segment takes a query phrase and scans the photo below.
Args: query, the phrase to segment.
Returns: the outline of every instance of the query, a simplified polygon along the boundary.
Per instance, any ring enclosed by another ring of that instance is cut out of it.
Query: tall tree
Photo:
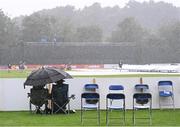
[[[110,41],[115,42],[137,42],[141,40],[144,34],[144,31],[140,24],[137,22],[136,21],[134,18],[130,17],[129,18],[125,18],[123,21],[118,24],[118,26],[117,30],[113,31],[112,34]]]
[[[51,25],[52,27],[53,34],[55,35],[56,41],[61,42],[69,42],[74,41],[75,36],[74,38],[74,36],[75,30],[70,20],[66,19],[62,19],[60,20],[56,19],[54,23]]]
[[[47,16],[40,15],[39,13],[35,13],[30,16],[26,17],[23,21],[23,40],[26,41],[50,41],[51,37],[50,30],[50,21],[51,21],[49,17]]]
[[[166,46],[166,47],[165,51],[168,52],[169,56],[170,59],[171,57],[171,62],[180,61],[178,60],[180,53],[180,49],[179,51],[180,47],[180,22],[175,22],[173,23],[168,24],[161,26],[158,30],[158,34],[161,39],[161,43],[165,46]]]
[[[18,40],[18,35],[17,37],[18,30],[14,23],[12,22],[10,18],[5,15],[1,9],[0,11],[0,45],[3,46],[7,46],[12,45],[12,44],[17,42]]]
[[[97,26],[83,26],[85,27],[81,27],[77,28],[77,31],[75,35],[76,37],[76,41],[81,42],[101,42],[102,40],[102,32],[101,28],[100,28]]]

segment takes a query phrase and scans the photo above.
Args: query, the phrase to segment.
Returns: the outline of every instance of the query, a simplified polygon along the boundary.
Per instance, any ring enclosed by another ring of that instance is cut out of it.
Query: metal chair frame
[[[100,95],[97,93],[82,93],[81,96],[81,124],[85,124],[83,123],[83,119],[85,119],[83,112],[87,110],[96,110],[97,112],[97,117],[92,117],[94,118],[89,117],[85,117],[89,119],[92,118],[90,119],[95,119],[99,120],[97,122],[99,126],[100,124]],[[87,105],[86,100],[97,100],[97,103],[95,104],[88,104]]]
[[[112,119],[123,119],[123,125],[125,125],[125,95],[121,93],[109,93],[108,95],[107,93],[106,100],[106,123],[107,127],[109,124],[109,120]],[[110,117],[112,118],[109,117],[110,113],[109,111],[113,111],[111,110],[116,110],[123,111],[123,116],[122,118],[112,117],[114,118]],[[121,105],[115,106],[112,104],[112,100],[121,101],[123,100],[123,104]]]
[[[172,81],[159,81],[158,84],[159,100],[159,106],[161,110],[163,108],[161,107],[173,106],[173,109],[175,109],[174,98],[174,90]],[[162,103],[162,100],[166,98],[170,98],[169,97],[171,98],[172,102],[168,104],[166,104]]]
[[[55,114],[59,112],[60,110],[64,112],[64,114],[69,114],[70,110],[70,101],[71,99],[75,99],[75,95],[73,93],[69,98],[68,96],[68,100],[61,106],[60,106],[56,103],[57,102],[52,99],[51,103],[52,107],[51,105],[52,109],[52,114]],[[54,113],[53,108],[53,107],[55,104],[58,108]],[[68,106],[68,110],[62,108],[67,105]]]
[[[112,84],[114,85],[110,85],[109,88],[109,93],[106,97],[106,125],[109,125],[109,120],[112,119],[118,119],[116,118],[110,118],[109,116],[110,112],[109,111],[113,112],[111,111],[116,110],[123,111],[123,115],[122,120],[123,118],[123,123],[125,126],[125,102],[124,87],[122,85],[116,84]],[[118,104],[118,106],[114,105],[113,102],[114,101],[118,102],[117,101],[120,103],[122,101],[123,101],[122,104]]]
[[[136,125],[136,119],[149,119],[149,125],[152,125],[152,95],[149,93],[135,93],[133,96],[133,125]],[[141,118],[143,117],[136,117],[136,113],[134,113],[138,110],[148,110],[149,116],[150,117]],[[136,102],[136,100],[139,100],[137,99],[142,99],[142,101],[148,99],[148,102],[144,102],[144,103],[143,105]]]

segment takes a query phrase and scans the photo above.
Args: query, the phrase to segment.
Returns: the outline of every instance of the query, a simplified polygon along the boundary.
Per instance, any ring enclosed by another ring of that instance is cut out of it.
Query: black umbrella
[[[27,78],[24,84],[24,86],[43,86],[49,83],[53,83],[62,79],[66,79],[71,78],[73,77],[64,71],[57,68],[51,67],[43,67],[39,69],[32,72]]]

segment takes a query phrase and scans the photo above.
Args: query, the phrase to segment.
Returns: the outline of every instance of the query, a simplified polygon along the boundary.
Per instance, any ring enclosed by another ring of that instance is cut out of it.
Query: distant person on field
[[[119,64],[119,68],[122,69],[123,63],[120,59]]]
[[[24,70],[25,68],[25,62],[21,61],[19,63],[19,68],[20,70]]]
[[[10,64],[8,64],[8,71],[9,73],[12,68],[12,65]]]

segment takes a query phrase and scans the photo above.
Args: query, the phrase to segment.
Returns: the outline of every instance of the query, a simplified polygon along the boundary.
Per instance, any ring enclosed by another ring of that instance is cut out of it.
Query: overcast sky
[[[81,9],[85,7],[83,6],[89,6],[96,2],[97,2],[101,3],[102,7],[118,5],[121,7],[124,7],[125,5],[129,0],[0,0],[0,9],[2,9],[4,13],[11,17],[14,17],[22,15],[28,15],[36,11],[44,9],[50,9],[58,6],[62,6],[71,5],[75,6],[76,9],[81,8]],[[180,0],[153,0],[156,1],[162,1],[170,3],[173,3],[174,6],[180,7]],[[145,1],[150,1],[148,0],[135,0],[138,1],[142,2]]]

